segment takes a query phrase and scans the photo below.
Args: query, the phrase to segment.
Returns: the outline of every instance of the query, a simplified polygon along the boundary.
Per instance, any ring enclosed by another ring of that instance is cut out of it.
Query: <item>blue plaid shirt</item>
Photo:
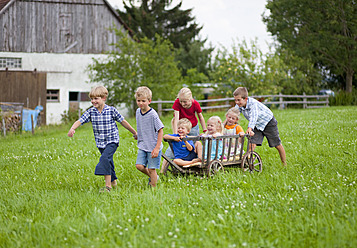
[[[110,143],[119,143],[119,134],[116,122],[117,121],[121,123],[125,118],[119,113],[117,109],[111,106],[105,105],[101,113],[94,107],[90,108],[83,114],[79,120],[83,124],[88,122],[92,122],[93,131],[95,139],[96,144],[98,148],[104,148]]]
[[[255,98],[248,97],[246,107],[240,107],[236,106],[249,122],[248,127],[252,128],[253,131],[255,126],[258,130],[259,130],[263,131],[268,123],[273,118],[273,114],[271,110],[262,103],[254,99]]]

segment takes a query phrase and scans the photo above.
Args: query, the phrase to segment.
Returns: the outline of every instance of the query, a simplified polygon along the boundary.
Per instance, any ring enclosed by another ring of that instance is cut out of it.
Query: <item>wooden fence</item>
[[[288,105],[295,104],[301,105],[304,109],[308,108],[312,108],[329,107],[329,95],[285,95],[279,94],[277,95],[263,95],[251,96],[269,107],[276,105],[280,109],[284,109],[288,107]],[[234,98],[218,98],[220,99],[197,100],[200,103],[202,110],[223,109],[227,109],[235,105]],[[163,101],[160,100],[156,101],[152,101],[151,104],[157,104],[157,111],[160,116],[164,113],[162,112],[172,111],[172,108],[164,108],[163,106],[168,104],[173,105],[174,101]]]

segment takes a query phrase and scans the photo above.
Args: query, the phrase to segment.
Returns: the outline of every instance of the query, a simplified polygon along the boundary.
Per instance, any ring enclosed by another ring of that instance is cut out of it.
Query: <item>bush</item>
[[[329,98],[329,105],[332,106],[344,106],[357,105],[357,89],[354,88],[351,94],[344,91],[341,91],[336,94],[335,97],[331,96]]]
[[[79,109],[81,110],[69,109],[71,110],[66,111],[65,110],[63,114],[61,114],[62,119],[61,117],[62,122],[67,124],[68,123],[72,123],[78,120],[80,116],[81,115],[83,114],[83,110]]]

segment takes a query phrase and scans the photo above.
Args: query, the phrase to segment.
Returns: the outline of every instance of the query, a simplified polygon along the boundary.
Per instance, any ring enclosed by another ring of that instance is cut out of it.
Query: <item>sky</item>
[[[193,8],[192,14],[195,18],[196,23],[203,27],[200,33],[202,39],[208,38],[206,44],[211,44],[216,47],[220,47],[222,45],[230,50],[232,45],[245,39],[248,43],[252,40],[257,39],[257,43],[262,52],[264,53],[268,52],[268,44],[272,44],[273,40],[267,31],[265,25],[262,20],[262,14],[264,13],[267,0],[182,0],[182,5],[181,9],[186,9]],[[122,0],[107,0],[114,7],[123,10]],[[174,0],[173,4],[179,3],[179,0]]]

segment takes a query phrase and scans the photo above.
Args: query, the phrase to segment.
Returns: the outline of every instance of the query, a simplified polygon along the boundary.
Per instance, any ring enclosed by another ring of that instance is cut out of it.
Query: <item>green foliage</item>
[[[147,187],[148,178],[135,169],[137,148],[136,143],[129,132],[119,125],[120,143],[114,158],[119,188],[107,194],[98,194],[99,189],[105,184],[103,178],[93,174],[100,155],[94,141],[91,125],[86,124],[77,129],[74,138],[66,137],[70,126],[54,127],[45,127],[34,134],[10,135],[0,141],[0,186],[2,190],[0,203],[0,247],[131,247],[135,248],[144,247],[253,247],[342,247],[351,248],[357,246],[357,189],[357,155],[355,119],[357,107],[331,107],[319,109],[291,110],[274,110],[274,114],[279,122],[280,135],[287,154],[288,167],[282,168],[277,150],[269,148],[266,141],[256,150],[262,158],[264,167],[261,174],[242,173],[238,168],[227,168],[225,173],[208,179],[196,176],[181,177],[161,176],[156,190]],[[172,116],[162,118],[165,126],[169,127]],[[240,124],[246,129],[247,123],[243,117]],[[212,114],[224,118],[224,111]],[[127,119],[130,124],[135,126],[135,119]]]
[[[132,109],[132,113],[135,113],[136,106],[134,94],[137,87],[144,85],[149,87],[153,93],[153,99],[172,100],[172,95],[176,95],[182,84],[181,74],[175,61],[175,53],[170,42],[158,36],[156,38],[156,43],[144,37],[140,42],[135,42],[120,31],[115,30],[117,35],[122,38],[114,45],[120,51],[112,51],[108,57],[100,60],[94,59],[93,64],[89,66],[91,82],[102,82],[108,88],[109,94],[107,102],[112,105],[117,105],[123,102]]]
[[[334,97],[332,96],[329,97],[329,105],[332,106],[346,106],[357,105],[357,89],[354,88],[352,92],[352,93],[341,91],[337,93],[336,93]]]
[[[335,1],[330,1],[318,0],[314,1],[300,0],[270,0],[266,6],[269,11],[269,15],[264,17],[264,21],[267,25],[268,31],[272,33],[283,48],[290,49],[301,57],[310,59],[321,68],[330,70],[332,73],[346,77],[346,92],[352,92],[352,81],[355,70],[357,67],[357,25],[356,21],[357,15],[357,10],[355,0]]]
[[[176,59],[183,74],[186,75],[188,69],[195,68],[200,72],[207,74],[208,63],[210,62],[210,55],[214,48],[205,49],[204,44],[207,40],[201,40],[197,38],[202,28],[195,21],[195,17],[192,16],[192,9],[181,10],[181,2],[171,8],[173,0],[167,0],[153,1],[145,0],[137,1],[129,0],[124,2],[123,0],[125,11],[117,10],[119,14],[132,30],[139,39],[146,37],[151,40],[156,41],[158,35],[163,38],[170,40],[174,47],[177,51],[176,55]]]
[[[321,75],[314,68],[312,64],[308,60],[304,60],[286,51],[280,50],[279,52],[263,54],[257,45],[257,40],[253,41],[249,44],[244,40],[240,43],[233,44],[231,53],[224,47],[218,51],[211,74],[212,81],[218,84],[219,91],[226,96],[232,96],[233,91],[240,86],[246,87],[251,95],[259,95],[276,94],[280,92],[284,94],[300,94],[305,93],[310,94],[316,92],[321,81]]]
[[[68,111],[64,111],[63,115],[62,113],[61,116],[61,122],[64,123],[69,124],[67,123],[72,123],[78,120],[83,113],[83,111],[81,110],[69,109]]]

